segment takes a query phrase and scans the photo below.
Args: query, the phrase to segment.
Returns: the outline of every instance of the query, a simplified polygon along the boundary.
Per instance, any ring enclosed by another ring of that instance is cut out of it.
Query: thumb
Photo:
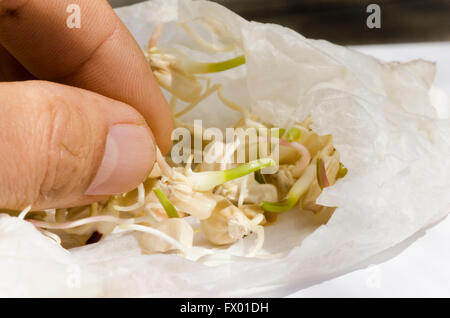
[[[70,207],[88,204],[104,198],[108,195],[129,191],[141,183],[151,171],[155,156],[155,148],[152,135],[143,118],[138,112],[128,105],[82,89],[41,81],[28,81],[26,82],[0,83],[0,208],[6,209],[19,210],[31,204],[33,210],[52,208]]]

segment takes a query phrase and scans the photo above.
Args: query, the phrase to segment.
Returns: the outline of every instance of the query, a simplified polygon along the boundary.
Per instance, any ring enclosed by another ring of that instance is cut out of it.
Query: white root
[[[27,207],[22,210],[18,216],[18,218],[24,220],[29,211],[30,211],[32,207],[33,206],[29,205]]]
[[[180,23],[179,25],[189,34],[194,41],[205,49],[210,51],[213,52],[223,52],[232,51],[237,47],[233,44],[225,45],[223,43],[222,45],[218,44],[213,44],[209,42],[206,41],[201,37],[186,23]]]
[[[142,183],[138,186],[137,191],[138,189],[138,200],[136,203],[129,206],[124,206],[114,205],[114,209],[118,211],[131,211],[136,210],[143,207],[145,203],[145,193],[144,184]]]

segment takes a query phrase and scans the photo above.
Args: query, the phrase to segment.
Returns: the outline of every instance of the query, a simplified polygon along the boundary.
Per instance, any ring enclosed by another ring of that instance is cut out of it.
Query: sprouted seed
[[[268,138],[260,135],[250,143],[270,144],[271,152],[266,156],[237,165],[230,163],[236,152],[247,147],[238,139],[226,147],[219,167],[208,169],[197,166],[194,173],[191,167],[192,156],[184,167],[170,165],[157,148],[155,167],[145,181],[133,190],[90,205],[65,209],[52,209],[31,214],[31,204],[19,213],[18,217],[31,223],[58,244],[65,244],[56,233],[61,231],[78,239],[80,245],[94,243],[109,235],[116,229],[142,233],[140,241],[143,252],[163,252],[174,250],[187,258],[192,246],[193,238],[199,231],[191,228],[185,217],[193,217],[200,221],[202,234],[214,245],[231,244],[253,233],[257,236],[253,247],[246,257],[269,258],[259,253],[264,245],[264,226],[275,223],[280,212],[288,212],[298,205],[301,214],[304,208],[319,211],[335,208],[317,205],[316,200],[324,188],[332,185],[347,174],[347,170],[339,160],[339,155],[332,145],[332,136],[318,136],[310,127],[312,122],[310,116],[301,122],[294,120],[286,127],[274,127],[262,121],[250,111],[248,105],[240,105],[225,95],[223,84],[214,82],[207,74],[228,71],[240,67],[245,67],[246,59],[238,44],[222,38],[219,30],[205,20],[202,25],[211,32],[215,32],[216,43],[210,43],[199,36],[189,24],[183,23],[179,26],[207,52],[233,52],[234,57],[216,62],[202,62],[193,60],[176,49],[158,47],[158,41],[162,33],[162,25],[157,26],[150,40],[146,56],[158,83],[171,94],[170,103],[176,127],[186,127],[194,134],[193,124],[181,121],[182,116],[190,112],[207,98],[215,94],[224,106],[239,113],[241,117],[235,124],[235,128],[267,128],[272,132]],[[272,143],[286,154],[279,162],[278,171],[271,175],[263,175],[260,169],[276,166],[273,154]],[[221,254],[210,254],[197,258],[201,262],[223,258]]]
[[[191,185],[194,190],[203,191],[208,191],[212,190],[217,186],[226,182],[249,174],[260,169],[276,165],[276,163],[273,159],[269,158],[262,158],[241,165],[237,167],[226,170],[216,171],[207,171],[194,173],[192,170],[188,170],[187,178],[187,182]]]
[[[187,247],[186,247],[181,244],[176,240],[170,236],[163,232],[150,227],[141,225],[133,224],[122,224],[119,226],[121,229],[138,231],[150,234],[155,236],[165,241],[170,244],[175,248],[179,250],[184,254],[187,254]]]

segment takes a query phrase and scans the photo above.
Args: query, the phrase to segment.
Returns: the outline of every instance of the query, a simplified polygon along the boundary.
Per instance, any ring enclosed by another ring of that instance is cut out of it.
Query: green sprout
[[[251,161],[243,164],[237,167],[226,170],[218,171],[209,171],[199,172],[195,173],[191,172],[187,175],[187,180],[194,190],[203,191],[208,191],[213,189],[218,185],[222,184],[226,182],[249,174],[256,171],[266,167],[275,166],[276,164],[274,160],[270,158],[263,158]]]
[[[244,55],[242,55],[223,61],[217,62],[213,62],[205,63],[193,61],[191,60],[184,63],[182,62],[180,66],[186,72],[192,74],[201,74],[221,72],[230,69],[237,67],[244,64],[246,60]]]
[[[169,71],[177,71],[187,75],[213,73],[225,71],[239,66],[245,64],[246,60],[244,54],[227,60],[216,62],[200,62],[193,60],[186,55],[180,52],[173,52],[154,48],[150,50],[150,63],[153,69],[163,69]]]
[[[286,140],[290,141],[289,142],[295,141],[299,139],[300,139],[301,135],[301,131],[300,129],[296,127],[291,127],[286,134]]]
[[[162,190],[158,188],[154,188],[153,191],[163,207],[169,219],[170,218],[179,218],[177,211],[173,205],[162,191]]]
[[[148,59],[154,75],[160,86],[166,89],[175,96],[183,101],[191,103],[197,102],[202,97],[206,97],[201,94],[202,86],[195,75],[220,72],[228,70],[239,66],[245,64],[245,56],[241,55],[224,61],[214,62],[201,62],[195,61],[185,54],[172,50],[164,49],[153,47],[148,51]]]
[[[269,212],[275,212],[277,213],[286,212],[292,209],[297,203],[300,199],[308,190],[310,186],[314,180],[316,176],[316,167],[314,163],[311,163],[305,170],[302,176],[297,180],[289,191],[285,199],[279,202],[275,202],[263,201],[261,205],[262,209]]]

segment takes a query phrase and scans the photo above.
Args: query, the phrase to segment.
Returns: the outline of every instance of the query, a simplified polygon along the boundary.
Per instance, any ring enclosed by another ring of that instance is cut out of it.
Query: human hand
[[[173,127],[171,114],[163,95],[139,46],[105,0],[0,0],[0,208],[19,210],[31,204],[34,210],[40,209],[79,206],[97,201],[108,195],[129,191],[142,182],[151,170],[155,159],[155,141],[164,154],[171,146],[170,134]],[[67,28],[67,6],[72,3],[79,4],[81,11],[81,28]]]

